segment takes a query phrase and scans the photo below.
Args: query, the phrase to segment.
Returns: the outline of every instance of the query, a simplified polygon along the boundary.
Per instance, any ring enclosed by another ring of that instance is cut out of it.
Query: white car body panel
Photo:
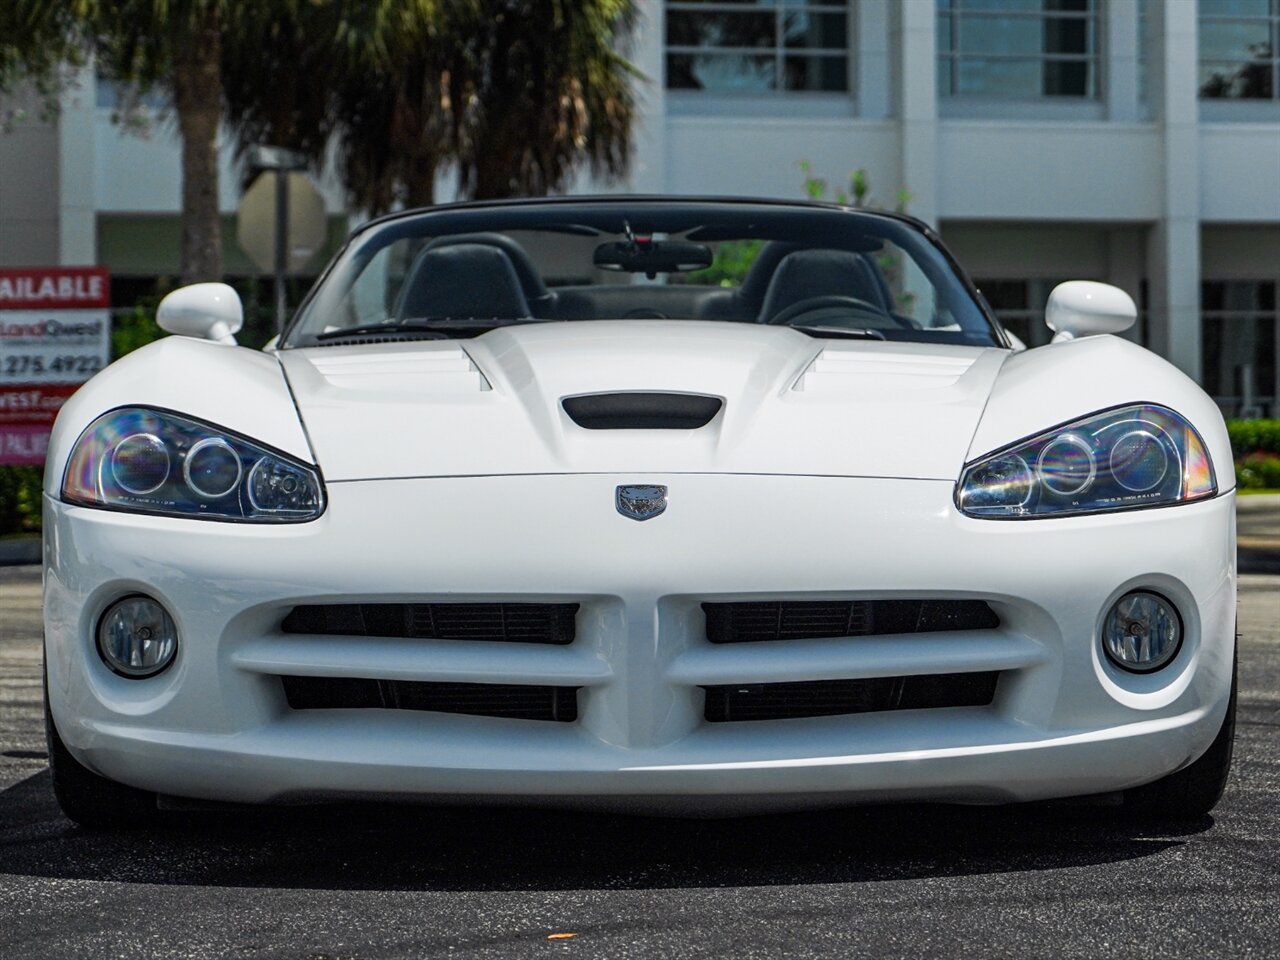
[[[1053,427],[1103,409],[1141,402],[1159,403],[1173,409],[1195,425],[1210,454],[1220,491],[1235,487],[1234,467],[1229,438],[1221,415],[1212,399],[1178,368],[1133,343],[1114,336],[1093,336],[1044,346],[1010,356],[1002,368],[966,458],[973,459]]]
[[[1222,720],[1230,681],[1234,611],[1232,496],[1172,509],[1054,520],[1029,539],[1024,525],[965,519],[951,508],[952,484],[941,481],[645,474],[643,479],[671,485],[670,523],[634,523],[612,509],[613,487],[636,477],[604,474],[333,483],[330,510],[316,522],[278,529],[143,517],[48,502],[46,607],[51,701],[63,738],[82,761],[114,779],[180,796],[258,802],[361,795],[418,799],[483,796],[630,809],[732,811],[904,797],[990,802],[1081,794],[1130,787],[1190,761],[1209,744]],[[709,599],[925,596],[986,598],[1001,615],[1000,628],[984,632],[711,646],[698,635],[698,602]],[[277,628],[283,610],[307,601],[461,599],[579,600],[579,637],[571,647],[283,636]],[[699,684],[926,673],[955,668],[1008,671],[991,708],[900,712],[739,724],[704,724],[698,715]],[[570,683],[583,686],[580,721],[560,724],[394,711],[288,711],[273,675],[283,674]],[[1156,677],[1122,673],[1102,657],[1095,636],[1106,605],[1134,583],[1156,585],[1189,612],[1187,639],[1175,663]],[[175,612],[186,655],[148,685],[121,679],[92,655],[92,626],[112,597],[144,588]]]
[[[327,479],[637,471],[758,473],[953,479],[1007,351],[928,344],[817,340],[791,329],[716,322],[635,321],[565,322],[499,329],[477,340],[301,349],[281,352],[280,358]],[[699,393],[728,399],[723,414],[705,428],[673,437],[671,431],[582,431],[559,406],[562,397],[625,390]],[[930,424],[928,443],[902,442]]]
[[[1206,751],[1226,717],[1233,673],[1235,608],[1234,472],[1225,427],[1209,397],[1163,359],[1113,336],[1086,337],[1032,350],[815,338],[791,329],[730,322],[624,320],[555,322],[503,327],[470,339],[295,348],[263,353],[175,336],[140,349],[96,376],[64,406],[53,429],[45,485],[45,623],[49,708],[58,733],[78,763],[117,782],[175,797],[256,803],[375,798],[430,802],[522,802],[678,813],[726,813],[908,798],[985,804],[1127,790],[1189,765]],[[61,499],[63,472],[78,437],[102,413],[128,405],[161,408],[225,428],[319,468],[328,502],[319,518],[301,523],[221,522],[80,506]],[[1011,521],[970,518],[956,508],[955,487],[965,463],[1061,424],[1128,403],[1160,404],[1184,416],[1202,436],[1216,474],[1217,496],[1162,507]],[[985,601],[1000,622],[978,629],[717,644],[708,641],[703,602],[918,598]],[[284,632],[283,620],[297,604],[578,603],[575,639],[566,646]],[[999,672],[991,704],[716,723],[704,716],[704,687]],[[576,687],[576,720],[550,722],[403,709],[292,709],[281,677]],[[98,620],[114,601],[136,592],[157,598],[176,620],[180,652],[169,670],[139,682],[110,672],[94,646]],[[1109,607],[1132,589],[1159,591],[1181,611],[1185,637],[1173,662],[1153,674],[1126,673],[1105,657],[1098,638]],[[625,390],[716,395],[724,409],[697,430],[584,430],[560,406],[566,396]],[[621,514],[614,498],[624,484],[667,486],[667,510],[642,523]]]
[[[69,398],[60,411],[48,447],[48,463],[60,466],[45,471],[45,491],[57,495],[61,488],[62,470],[82,432],[100,415],[115,408],[132,405],[150,406],[175,411],[236,431],[309,463],[315,459],[296,413],[285,378],[275,358],[259,352],[181,336],[169,336],[142,347],[111,365]]]

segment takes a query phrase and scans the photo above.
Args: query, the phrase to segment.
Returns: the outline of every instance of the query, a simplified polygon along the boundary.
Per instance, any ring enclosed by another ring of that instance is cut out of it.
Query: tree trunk
[[[218,198],[218,163],[217,138],[222,109],[221,52],[220,26],[216,4],[209,2],[202,25],[188,36],[188,42],[176,45],[174,71],[174,101],[182,143],[182,226],[181,275],[183,283],[223,279],[221,227]]]
[[[419,155],[408,158],[406,174],[404,204],[407,210],[434,205],[434,190],[437,165],[435,157]]]

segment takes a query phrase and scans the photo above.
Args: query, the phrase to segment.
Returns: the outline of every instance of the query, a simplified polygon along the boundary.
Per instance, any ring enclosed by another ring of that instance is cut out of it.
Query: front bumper
[[[273,527],[136,516],[46,502],[45,616],[51,711],[63,740],[81,762],[111,779],[170,795],[241,802],[290,802],[328,798],[489,799],[649,809],[744,810],[907,798],[986,803],[1079,795],[1125,788],[1158,778],[1192,761],[1209,746],[1225,714],[1231,680],[1235,608],[1233,495],[1191,505],[1102,516],[1001,523],[964,518],[951,505],[952,484],[932,481],[724,475],[576,475],[374,481],[330,484],[328,511],[314,523]],[[725,599],[970,598],[985,600],[1000,617],[998,628],[960,633],[716,645],[706,641],[701,603]],[[568,646],[285,635],[280,624],[294,604],[451,601],[578,602],[577,638]],[[707,723],[702,716],[703,686],[995,670],[1001,674],[991,705],[735,723]],[[290,675],[488,683],[565,684],[578,687],[578,720],[562,723],[390,710],[291,710],[279,678]],[[170,608],[182,639],[176,664],[151,681],[128,681],[107,671],[93,647],[93,627],[111,601],[134,591],[150,594]],[[1113,599],[1135,586],[1159,590],[1183,612],[1186,639],[1175,661],[1155,675],[1127,675],[1104,660],[1096,639],[1101,620]],[[641,524],[616,513],[613,490],[620,483],[665,483],[671,490],[667,512]]]

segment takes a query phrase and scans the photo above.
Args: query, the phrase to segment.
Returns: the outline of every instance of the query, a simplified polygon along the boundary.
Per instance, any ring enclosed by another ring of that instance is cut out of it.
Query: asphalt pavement
[[[387,957],[1097,957],[1277,957],[1280,949],[1280,576],[1245,575],[1240,584],[1240,714],[1232,782],[1214,815],[1170,830],[1124,821],[1112,808],[1046,804],[981,809],[913,806],[716,821],[667,821],[524,811],[424,810],[370,807],[255,812],[237,816],[189,815],[155,832],[102,835],[84,832],[61,817],[51,795],[40,712],[39,581],[36,567],[0,568],[0,958],[277,958],[323,960]]]

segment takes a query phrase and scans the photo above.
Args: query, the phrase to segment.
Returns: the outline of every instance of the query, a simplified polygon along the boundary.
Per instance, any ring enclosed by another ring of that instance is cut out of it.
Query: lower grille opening
[[[570,722],[577,720],[577,688],[555,686],[383,680],[370,679],[284,676],[282,680],[288,704],[294,710],[375,708],[425,711],[516,719]]]
[[[301,605],[293,608],[282,623],[283,633],[516,642],[565,645],[573,642],[578,603],[393,603],[367,604]]]
[[[895,634],[982,629],[999,627],[999,618],[986,602],[979,600],[911,599],[907,600],[856,600],[709,602],[702,604],[706,619],[707,639],[714,643],[729,643]]]
[[[832,680],[710,686],[704,687],[706,694],[705,719],[710,722],[726,722],[832,716],[896,710],[986,706],[993,702],[999,672],[980,672],[846,680]]]

